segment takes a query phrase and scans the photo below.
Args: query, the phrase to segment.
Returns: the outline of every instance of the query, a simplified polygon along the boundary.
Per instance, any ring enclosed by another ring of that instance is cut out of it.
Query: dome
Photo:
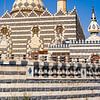
[[[29,12],[33,10],[33,9],[38,12],[43,12],[44,10],[44,6],[41,0],[15,0],[15,1],[12,8],[12,12],[10,13],[14,14],[19,11],[22,11],[24,13],[31,13]]]
[[[89,32],[92,33],[99,33],[100,31],[100,27],[97,23],[96,21],[92,21],[89,26],[88,29]]]
[[[91,22],[88,28],[88,31],[91,33],[99,33],[100,31],[100,27],[97,22],[94,10],[94,7],[92,10],[92,15]]]
[[[99,36],[96,34],[91,34],[90,37],[87,38],[86,41],[100,41],[100,36]]]

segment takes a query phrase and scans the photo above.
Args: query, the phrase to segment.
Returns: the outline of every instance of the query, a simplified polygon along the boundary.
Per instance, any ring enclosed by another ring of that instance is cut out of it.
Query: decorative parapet
[[[93,41],[79,40],[70,40],[68,41],[69,40],[63,42],[65,43],[62,44],[51,44],[50,43],[49,48],[69,48],[71,46],[80,44],[84,44],[84,46],[89,44],[93,45],[97,45],[95,44],[99,45],[100,43],[100,41]]]
[[[50,47],[48,48],[68,48],[70,46],[67,44],[55,44],[57,45],[52,44],[48,46]]]
[[[78,40],[70,40],[70,44],[100,44],[100,41],[92,41],[80,40],[76,41]]]
[[[100,78],[100,63],[91,63],[85,62],[87,63],[75,62],[64,63],[56,62],[45,62],[47,61],[43,62],[38,61],[22,60],[18,61],[14,60],[9,60],[11,61],[0,61],[0,67],[12,67],[10,66],[17,67],[15,66],[20,67],[25,67],[27,68],[26,72],[27,74],[27,78],[37,78],[41,77],[42,78],[62,78],[60,77],[65,78],[98,78],[96,79]]]
[[[65,78],[99,78],[100,76],[100,66],[99,64],[85,63],[52,63],[52,66],[50,63],[46,62],[44,63],[34,62],[34,65],[33,66],[29,66],[27,72],[28,70],[27,74],[29,75],[29,78],[35,77],[33,78],[40,78],[38,77],[43,78],[62,78],[60,77]]]

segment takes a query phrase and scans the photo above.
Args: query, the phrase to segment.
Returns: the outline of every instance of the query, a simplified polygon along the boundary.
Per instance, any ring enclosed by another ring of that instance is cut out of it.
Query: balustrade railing
[[[94,78],[100,78],[100,64],[91,64],[85,63],[86,64],[79,63],[74,64],[76,63],[63,64],[61,66],[61,64],[59,65],[58,63],[54,64],[51,66],[50,67],[48,62],[48,65],[45,65],[45,64],[41,66],[42,65],[39,65],[33,66],[33,77],[51,77],[58,78],[56,77],[68,78],[66,77],[75,78],[84,78],[82,77],[87,78],[91,78],[89,77]]]

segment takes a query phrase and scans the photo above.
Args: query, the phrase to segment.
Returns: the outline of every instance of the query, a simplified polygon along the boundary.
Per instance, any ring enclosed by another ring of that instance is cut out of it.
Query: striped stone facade
[[[58,0],[58,10],[55,14],[51,14],[46,8],[45,10],[42,0],[16,0],[13,6],[11,13],[7,12],[0,18],[0,75],[0,100],[100,100],[100,42],[98,36],[98,41],[89,41],[85,40],[84,32],[83,31],[77,14],[76,7],[71,11],[66,11],[66,0]],[[94,58],[97,62],[91,62]],[[91,57],[93,57],[92,59],[91,61]],[[91,37],[94,38],[94,36]]]
[[[91,62],[91,60],[90,60],[92,55],[94,54],[95,55],[100,55],[100,41],[93,41],[79,40],[80,41],[73,40],[67,41],[69,40],[65,41],[68,43],[62,44],[53,44],[49,45],[49,49],[48,50],[51,55],[54,53],[65,53],[69,54],[69,58],[73,60],[71,61],[77,62],[77,58],[80,62],[86,62],[84,61]],[[58,55],[58,56],[56,54],[57,57],[62,55]],[[67,56],[65,55],[63,55],[65,57]],[[100,58],[99,61],[100,63]]]
[[[29,14],[30,15],[26,17],[20,12],[18,12],[16,16],[11,16],[7,11],[0,19],[0,27],[2,27],[2,25],[6,25],[10,27],[11,29],[10,41],[12,42],[11,49],[11,54],[14,54],[16,56],[20,56],[26,54],[27,54],[28,42],[31,38],[32,32],[32,27],[37,26],[38,26],[39,30],[39,34],[38,32],[41,41],[43,41],[44,49],[47,49],[49,44],[55,39],[56,29],[57,25],[62,25],[63,29],[63,34],[65,39],[75,39],[73,40],[79,39],[83,39],[85,38],[79,20],[77,16],[76,11],[74,8],[73,11],[69,12],[66,15],[64,12],[60,11],[53,15],[47,10],[44,11],[40,16],[38,15],[33,11]]]
[[[0,99],[3,100],[13,100],[17,99],[18,100],[22,100],[26,97],[30,99],[28,100],[60,100],[87,100],[88,97],[88,100],[99,100],[100,96],[100,84],[99,86],[100,81],[99,76],[100,78],[100,69],[99,64],[80,63],[76,63],[58,64],[56,67],[56,65],[52,63],[52,66],[51,64],[47,62],[43,64],[44,63],[37,62],[31,63],[33,62],[29,62],[25,65],[22,64],[22,62],[16,62],[16,64],[15,65],[10,62],[6,63],[4,62],[0,64]],[[31,70],[28,69],[32,68],[31,69]]]

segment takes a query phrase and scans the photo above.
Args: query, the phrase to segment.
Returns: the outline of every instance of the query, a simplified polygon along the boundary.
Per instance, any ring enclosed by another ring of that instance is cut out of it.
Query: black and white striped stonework
[[[59,51],[63,51],[61,52],[65,51],[70,52],[70,58],[74,60],[72,60],[73,62],[78,60],[76,59],[80,59],[79,60],[84,62],[85,58],[87,61],[93,53],[94,51],[94,53],[99,55],[100,51],[100,41],[99,40],[97,41],[93,41],[79,40],[65,40],[64,43],[60,44],[50,44],[48,50],[49,52],[53,53],[53,52],[58,50]]]
[[[6,97],[8,100],[15,99],[22,100],[23,97],[24,99],[24,94],[27,94],[29,96],[30,100],[60,100],[64,100],[68,99],[73,100],[71,99],[77,100],[81,100],[79,99],[85,100],[87,97],[90,100],[99,100],[100,98],[100,80],[98,79],[67,79],[43,79],[36,79],[38,80],[33,79],[30,79],[26,80],[9,80],[9,82],[5,81],[5,83],[2,83],[0,80],[0,99],[2,100],[6,100]],[[20,83],[15,83],[15,82],[19,82]],[[3,88],[1,87],[2,85],[3,87]]]
[[[72,12],[70,12],[66,14],[61,14],[64,12],[57,12],[56,14],[52,15],[49,11],[45,10],[39,17],[34,11],[30,12],[29,16],[25,17],[20,11],[16,16],[11,16],[8,12],[3,15],[1,19],[0,17],[0,26],[4,25],[4,24],[9,26],[11,29],[11,34],[10,39],[12,42],[11,48],[12,54],[14,54],[16,56],[21,56],[27,54],[28,46],[28,42],[31,38],[32,33],[31,31],[32,27],[37,26],[38,26],[40,30],[39,29],[39,34],[40,38],[43,42],[44,44],[44,48],[47,49],[49,44],[55,39],[55,35],[56,31],[55,30],[58,24],[63,26],[63,34],[66,40],[67,39],[75,39],[73,40],[80,39],[84,39],[83,31],[82,30],[80,24],[77,25],[76,23],[78,22],[79,24],[78,18],[76,14]],[[80,34],[78,35],[76,34]],[[80,35],[81,34],[81,37]],[[80,37],[77,37],[78,36]]]
[[[87,78],[91,77],[95,78],[93,77],[97,78],[95,77],[99,78],[100,76],[100,64],[98,63],[79,63],[81,62],[73,63],[74,62],[66,63],[58,63],[42,62],[31,62],[26,60],[18,61],[18,62],[13,60],[13,61],[6,62],[2,61],[0,61],[1,70],[0,71],[0,75],[25,75],[27,71],[29,73],[27,74],[32,74],[33,77],[40,77],[38,76],[45,78],[45,77],[49,78],[49,76],[54,78],[54,77],[58,78],[57,77],[59,78],[59,76],[63,78],[69,77],[72,78],[76,77],[77,78]],[[21,70],[17,71],[19,72],[10,70],[8,71],[7,69],[3,71],[2,68],[16,68],[21,69],[19,68],[23,68],[27,69],[23,72],[19,71]]]
[[[30,99],[31,100],[72,100],[86,100],[88,97],[88,100],[99,100],[100,98],[100,64],[82,63],[75,63],[59,64],[57,63],[51,64],[47,62],[42,63],[38,62],[33,62],[23,61],[17,62],[11,61],[13,62],[4,62],[0,63],[0,99],[3,100],[13,100],[17,99],[18,100],[22,100],[26,97]],[[48,76],[44,76],[47,75],[48,73]],[[32,68],[31,69],[31,70],[28,69]],[[24,66],[23,64],[24,62]],[[36,77],[35,75],[36,73]]]

